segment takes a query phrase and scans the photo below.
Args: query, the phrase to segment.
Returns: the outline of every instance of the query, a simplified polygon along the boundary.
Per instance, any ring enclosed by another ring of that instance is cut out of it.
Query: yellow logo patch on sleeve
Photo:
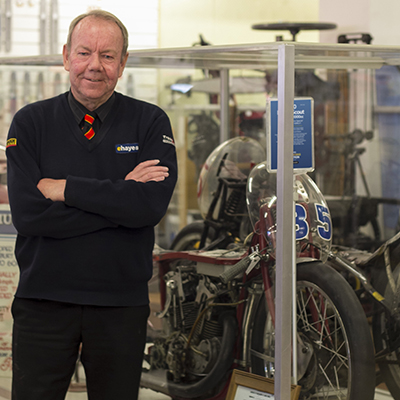
[[[10,147],[18,145],[17,144],[17,139],[15,138],[11,138],[9,139],[8,139],[6,144],[6,148]]]

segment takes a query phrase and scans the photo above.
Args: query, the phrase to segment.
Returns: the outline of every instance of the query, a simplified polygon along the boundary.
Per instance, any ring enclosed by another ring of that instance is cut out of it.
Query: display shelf
[[[385,46],[357,44],[331,44],[288,42],[275,42],[273,43],[265,43],[192,47],[168,48],[141,50],[129,50],[130,56],[127,63],[127,67],[159,68],[198,68],[227,69],[254,69],[276,67],[278,63],[278,49],[283,45],[290,45],[295,47],[295,68],[379,68],[383,65],[400,65],[400,46]],[[0,65],[25,65],[58,66],[62,65],[62,55],[49,55],[47,56],[6,57],[0,57]]]

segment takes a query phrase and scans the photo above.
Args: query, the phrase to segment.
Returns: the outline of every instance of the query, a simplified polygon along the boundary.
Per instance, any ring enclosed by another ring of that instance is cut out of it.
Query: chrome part
[[[263,294],[263,283],[255,283],[248,289],[249,295],[249,299],[245,310],[245,314],[243,319],[244,323],[242,331],[243,333],[243,360],[245,365],[248,366],[250,365],[250,347],[251,329],[253,328],[254,320],[256,313],[256,306],[260,300]]]

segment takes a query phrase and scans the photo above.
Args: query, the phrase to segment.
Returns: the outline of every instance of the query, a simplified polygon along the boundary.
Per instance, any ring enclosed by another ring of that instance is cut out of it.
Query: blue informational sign
[[[294,146],[293,155],[293,167],[296,173],[303,172],[310,172],[314,170],[314,134],[313,111],[313,99],[308,97],[306,98],[294,98],[293,131],[293,142]],[[267,105],[267,117],[269,120],[267,136],[267,166],[269,171],[273,172],[277,170],[277,146],[278,124],[278,103],[277,99],[271,99]]]

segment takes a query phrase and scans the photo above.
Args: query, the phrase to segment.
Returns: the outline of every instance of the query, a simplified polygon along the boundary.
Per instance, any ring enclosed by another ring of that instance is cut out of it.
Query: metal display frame
[[[277,217],[279,228],[277,232],[276,269],[276,342],[275,363],[276,367],[275,386],[275,398],[278,400],[290,398],[292,380],[291,373],[292,355],[291,346],[292,336],[295,332],[284,328],[291,325],[295,296],[295,267],[293,204],[293,113],[295,69],[378,69],[385,65],[400,65],[400,47],[351,44],[329,44],[286,42],[267,43],[221,46],[211,46],[130,51],[127,67],[141,68],[206,69],[220,70],[220,141],[226,141],[229,136],[229,69],[269,69],[273,68],[278,70],[278,101],[279,107],[278,126]],[[0,65],[24,65],[57,66],[63,65],[61,55],[49,56],[0,58]],[[289,242],[293,244],[293,251],[287,251]]]

